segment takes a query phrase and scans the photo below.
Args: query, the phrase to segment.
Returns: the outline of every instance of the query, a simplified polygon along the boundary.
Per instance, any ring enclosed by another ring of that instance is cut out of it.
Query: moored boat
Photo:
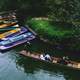
[[[11,36],[13,37],[7,38],[7,39],[0,42],[0,50],[5,50],[18,45],[26,42],[30,42],[29,41],[34,39],[35,37],[35,35],[31,32],[27,32],[25,33],[24,33],[20,35],[16,36]]]
[[[16,22],[12,22],[10,23],[5,23],[0,25],[0,28],[4,28],[10,26],[16,25],[18,23]]]
[[[67,67],[72,69],[79,70],[80,70],[80,62],[77,62],[69,60],[65,60],[66,64],[62,63],[61,64],[61,60],[64,60],[62,58],[56,57],[51,56],[51,60],[52,58],[51,62],[50,60],[42,60],[40,57],[41,54],[37,53],[31,53],[25,50],[23,50],[18,53],[20,54],[27,57],[32,58],[36,60],[39,60],[40,61],[49,63],[54,64],[61,66]]]
[[[4,12],[0,12],[0,20],[7,20],[12,19],[16,19],[16,15],[15,17],[16,13],[15,11],[6,11]]]
[[[5,39],[10,37],[19,35],[28,31],[26,28],[22,27],[17,27],[19,28],[16,28],[12,30],[10,30],[1,34],[0,35],[0,40],[3,40],[5,37]]]
[[[10,16],[4,17],[0,16],[0,20],[7,20],[12,19],[16,19],[16,16]]]

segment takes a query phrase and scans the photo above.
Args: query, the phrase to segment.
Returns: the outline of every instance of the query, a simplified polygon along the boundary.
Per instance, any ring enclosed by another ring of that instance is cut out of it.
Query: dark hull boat
[[[32,53],[25,51],[27,50],[23,50],[18,53],[20,54],[27,57],[31,58],[35,60],[38,60],[42,62],[46,62],[49,63],[54,64],[65,67],[77,70],[80,70],[80,62],[77,62],[69,60],[64,60],[64,64],[62,61],[64,59],[57,57],[55,57],[51,56],[51,60],[42,60],[40,57],[41,53]]]
[[[26,42],[30,42],[29,41],[34,39],[35,37],[35,35],[31,32],[27,32],[20,35],[16,36],[15,36],[8,38],[6,39],[8,40],[4,40],[0,42],[0,50],[6,50],[13,47]]]

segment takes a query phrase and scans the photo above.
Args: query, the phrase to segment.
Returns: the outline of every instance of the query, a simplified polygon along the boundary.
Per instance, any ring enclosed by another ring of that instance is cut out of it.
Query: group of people
[[[44,60],[51,61],[51,56],[48,54],[41,54],[40,57],[41,60]]]
[[[59,63],[67,65],[66,64],[68,63],[65,61],[69,61],[69,57],[67,56],[63,56],[61,60],[60,59]]]
[[[52,61],[51,56],[48,54],[41,54],[40,57],[41,61],[42,60]],[[57,62],[63,64],[67,64],[66,60],[69,61],[69,60],[68,56],[64,56]]]

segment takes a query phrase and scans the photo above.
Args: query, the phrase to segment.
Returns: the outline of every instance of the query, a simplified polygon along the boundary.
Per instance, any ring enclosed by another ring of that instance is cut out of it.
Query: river
[[[53,49],[49,49],[48,47],[50,46],[46,44],[45,45],[42,41],[42,43],[38,40],[34,41],[30,44],[31,45],[25,44],[21,45],[9,50],[4,52],[0,52],[0,80],[79,80],[80,78],[80,71],[70,69],[62,67],[55,65],[43,63],[39,61],[34,60],[23,56],[18,53],[20,51],[23,49],[26,49],[30,51],[42,52],[51,51],[51,53]]]

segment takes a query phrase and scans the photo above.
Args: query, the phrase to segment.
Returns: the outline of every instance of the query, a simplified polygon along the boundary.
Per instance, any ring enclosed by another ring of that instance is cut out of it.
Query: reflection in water
[[[65,80],[64,75],[61,74],[63,73],[57,72],[53,69],[55,71],[50,70],[52,69],[52,66],[46,67],[48,66],[46,63],[46,65],[40,62],[32,60],[32,59],[25,58],[20,56],[21,58],[20,57],[18,61],[17,59],[17,64],[19,71],[20,69],[23,70],[26,74],[27,72],[28,76],[32,76],[29,78],[33,78],[30,80],[44,80],[42,79],[47,80],[51,80],[49,79],[54,80]]]
[[[12,50],[1,53],[0,54],[0,80],[14,80],[15,77],[15,80],[79,80],[80,76],[80,71],[78,71],[66,68],[51,64],[45,63],[41,63],[43,62],[38,61],[25,57],[21,55],[18,54],[20,53],[16,53],[23,49],[26,49],[32,51],[40,52],[44,52],[45,50],[49,51],[47,50],[51,51],[53,50],[52,48],[50,49],[46,48],[50,46],[48,45],[47,47],[47,44],[42,46],[43,42],[42,44],[37,42],[35,42],[39,44],[38,46],[36,43],[34,47],[34,44],[30,45],[24,45],[26,44],[19,46],[18,46],[13,49]]]
[[[24,68],[22,70],[26,73],[30,74],[31,75],[38,75],[35,77],[39,79],[36,80],[44,80],[42,79],[47,80],[51,80],[49,79],[54,80],[77,80],[75,79],[79,80],[78,79],[80,75],[79,76],[80,72],[80,71],[73,70],[71,69],[65,68],[58,66],[50,64],[43,63],[39,61],[38,61],[28,58],[21,56],[20,57],[17,61],[17,64],[19,68]]]

